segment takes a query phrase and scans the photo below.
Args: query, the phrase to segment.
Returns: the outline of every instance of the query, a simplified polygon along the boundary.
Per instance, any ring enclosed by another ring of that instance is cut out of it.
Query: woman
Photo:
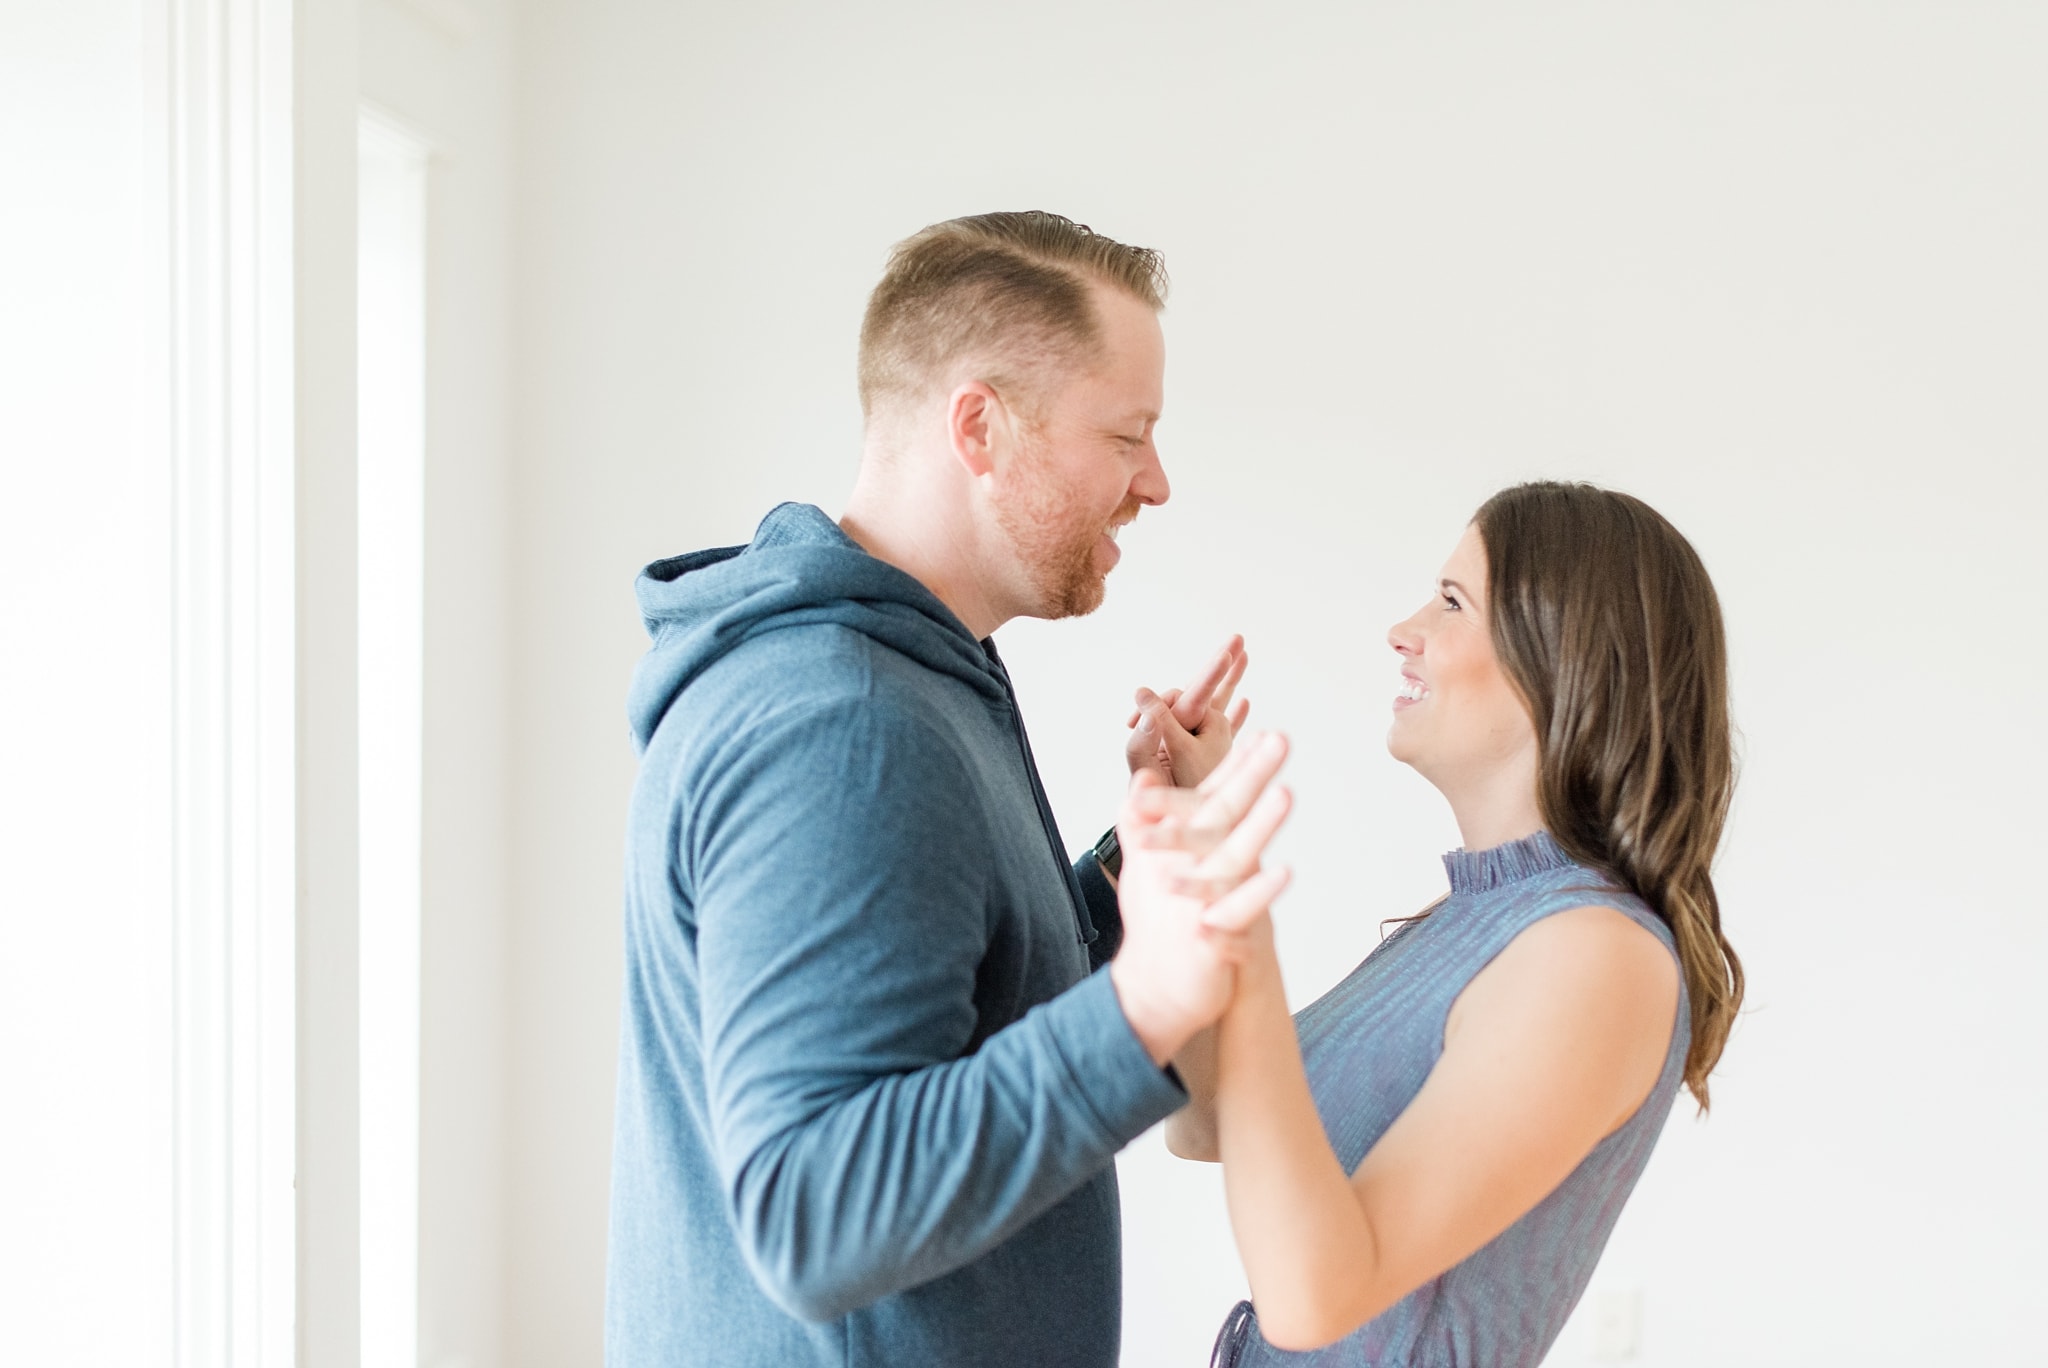
[[[1692,547],[1640,500],[1587,486],[1544,483],[1506,489],[1482,506],[1443,570],[1438,594],[1388,637],[1403,667],[1388,749],[1429,779],[1452,805],[1465,847],[1447,856],[1449,895],[1400,927],[1345,981],[1290,1021],[1262,902],[1285,876],[1219,852],[1196,867],[1200,839],[1143,785],[1126,809],[1125,880],[1156,878],[1211,905],[1207,934],[1227,941],[1240,968],[1230,1011],[1177,1060],[1194,1100],[1168,1124],[1168,1145],[1182,1157],[1222,1161],[1232,1225],[1253,1291],[1218,1335],[1215,1364],[1536,1365],[1558,1336],[1651,1152],[1682,1080],[1701,1106],[1743,991],[1741,965],[1722,933],[1710,870],[1734,783],[1722,624],[1714,591]]]

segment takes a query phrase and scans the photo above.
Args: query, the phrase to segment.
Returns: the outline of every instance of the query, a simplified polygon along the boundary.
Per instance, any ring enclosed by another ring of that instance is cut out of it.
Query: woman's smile
[[[1420,677],[1410,672],[1403,672],[1402,685],[1393,702],[1393,708],[1397,712],[1428,699],[1432,695],[1429,687]]]

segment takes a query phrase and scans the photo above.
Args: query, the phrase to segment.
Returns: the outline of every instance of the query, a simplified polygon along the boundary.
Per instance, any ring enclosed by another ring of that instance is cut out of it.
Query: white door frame
[[[161,108],[167,153],[161,189],[169,249],[161,307],[162,382],[169,443],[172,630],[172,1005],[174,1356],[178,1368],[252,1368],[295,1361],[296,1237],[297,764],[293,235],[293,0],[170,0],[149,10],[150,54],[161,57]]]

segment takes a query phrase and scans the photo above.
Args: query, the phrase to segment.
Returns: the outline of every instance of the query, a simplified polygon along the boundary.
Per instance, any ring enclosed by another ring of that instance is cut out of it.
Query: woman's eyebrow
[[[1462,585],[1455,581],[1447,578],[1440,580],[1440,588],[1455,590],[1461,594],[1466,592]]]

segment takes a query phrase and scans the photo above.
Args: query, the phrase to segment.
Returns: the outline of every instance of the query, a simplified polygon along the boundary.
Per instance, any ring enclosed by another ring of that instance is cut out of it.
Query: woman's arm
[[[1625,1122],[1653,1089],[1668,1050],[1677,1006],[1677,967],[1659,940],[1611,908],[1583,907],[1547,918],[1518,937],[1461,995],[1446,1026],[1444,1050],[1420,1094],[1348,1177],[1330,1147],[1310,1094],[1268,929],[1253,928],[1234,1003],[1217,1028],[1216,1130],[1232,1224],[1265,1337],[1280,1349],[1305,1349],[1336,1341],[1487,1243],[1553,1190],[1601,1139]]]
[[[1168,1150],[1179,1158],[1207,1162],[1219,1162],[1221,1157],[1216,1134],[1217,1030],[1212,1026],[1198,1033],[1172,1061],[1190,1097],[1187,1104],[1168,1118],[1165,1127],[1165,1139]]]

